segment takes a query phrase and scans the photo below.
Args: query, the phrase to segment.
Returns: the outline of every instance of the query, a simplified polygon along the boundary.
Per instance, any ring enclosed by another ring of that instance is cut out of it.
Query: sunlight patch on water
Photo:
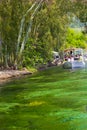
[[[30,102],[29,105],[30,106],[39,106],[47,103],[44,101],[32,101],[34,102]]]

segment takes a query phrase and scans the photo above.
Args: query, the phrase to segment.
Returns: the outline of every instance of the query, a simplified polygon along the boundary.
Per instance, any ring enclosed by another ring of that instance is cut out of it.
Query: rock
[[[72,66],[71,62],[66,62],[63,64],[63,68],[66,69],[71,69],[72,67]]]

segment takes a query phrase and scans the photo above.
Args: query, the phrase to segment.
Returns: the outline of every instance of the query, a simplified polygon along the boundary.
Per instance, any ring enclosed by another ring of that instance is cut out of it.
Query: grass
[[[73,72],[68,70],[64,70],[56,67],[57,68],[52,68],[33,75],[34,76],[30,76],[24,77],[22,78],[3,85],[1,90],[0,91],[0,130],[52,130],[87,130],[87,70],[77,70]]]

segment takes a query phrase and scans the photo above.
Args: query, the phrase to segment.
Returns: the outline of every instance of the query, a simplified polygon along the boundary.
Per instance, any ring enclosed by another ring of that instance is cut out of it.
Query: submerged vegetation
[[[0,129],[5,130],[49,130],[47,129],[54,130],[86,130],[87,128],[87,70],[79,70],[71,72],[72,71],[65,71],[60,68],[55,68],[46,70],[41,73],[34,74],[33,76],[26,77],[21,79],[15,80],[10,83],[4,85],[0,87]]]

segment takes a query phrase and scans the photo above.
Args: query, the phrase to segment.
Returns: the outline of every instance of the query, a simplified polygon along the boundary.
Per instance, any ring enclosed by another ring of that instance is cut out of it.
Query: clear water
[[[32,76],[27,76],[3,85],[1,85],[0,94],[0,130],[52,130],[87,130],[87,70],[85,69],[77,70],[73,71],[68,70],[64,70],[60,68],[51,68],[53,69],[46,70],[42,72],[35,74]]]

